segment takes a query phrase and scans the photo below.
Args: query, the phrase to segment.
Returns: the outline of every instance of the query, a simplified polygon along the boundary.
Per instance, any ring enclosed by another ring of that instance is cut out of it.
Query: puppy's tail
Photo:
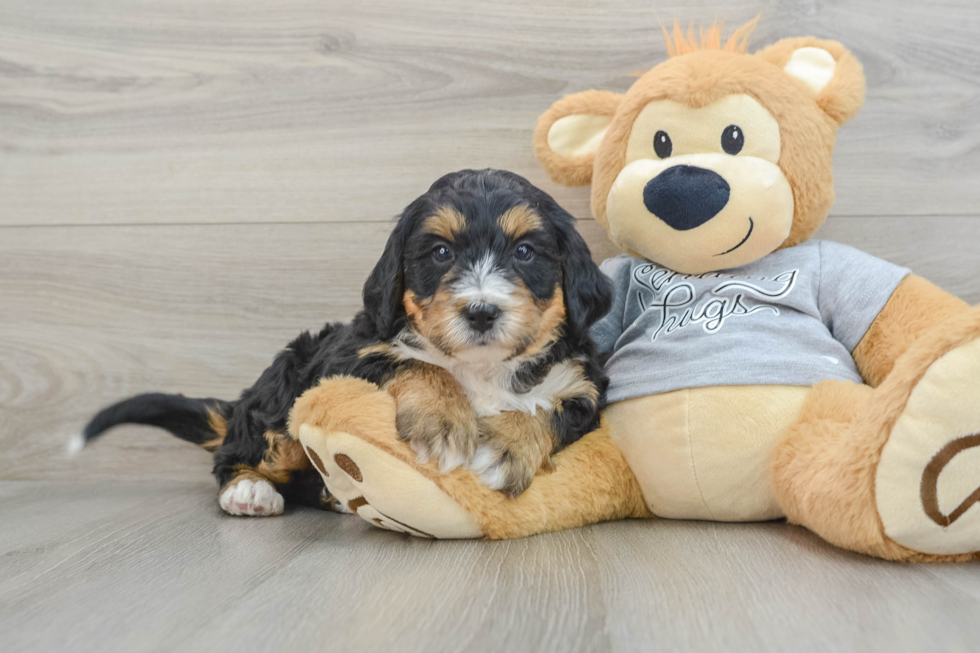
[[[90,441],[112,427],[123,424],[142,424],[162,428],[179,438],[198,445],[210,451],[215,451],[221,444],[226,434],[227,423],[235,403],[214,399],[195,399],[176,394],[149,393],[136,396],[111,405],[97,413],[86,426],[81,434],[76,435],[69,444],[69,454],[76,454]]]

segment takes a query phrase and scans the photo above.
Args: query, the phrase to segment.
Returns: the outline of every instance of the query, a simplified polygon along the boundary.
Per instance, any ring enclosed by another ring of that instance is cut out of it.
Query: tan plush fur
[[[784,39],[760,51],[756,55],[782,69],[796,50],[805,47],[817,47],[827,50],[833,57],[836,63],[835,75],[815,98],[817,105],[840,126],[854,118],[863,104],[865,93],[865,81],[861,64],[854,58],[844,46],[837,42],[808,37]]]
[[[918,276],[909,275],[899,285],[862,340],[853,352],[853,356],[866,383],[872,386],[878,386],[890,371],[896,360],[920,337],[929,331],[945,323],[968,308],[966,303]]]
[[[592,182],[592,211],[596,219],[606,227],[606,200],[612,185],[625,163],[626,148],[632,125],[643,108],[652,101],[668,99],[694,107],[704,107],[730,94],[745,93],[759,101],[779,122],[783,149],[778,163],[794,190],[795,211],[793,228],[783,247],[793,246],[807,239],[824,221],[834,200],[832,160],[836,128],[855,116],[863,101],[865,84],[861,65],[840,43],[807,37],[782,40],[754,55],[744,54],[746,38],[754,23],[741,27],[723,47],[717,27],[708,30],[700,45],[693,43],[693,32],[684,38],[675,24],[674,42],[670,46],[675,56],[645,73],[623,96],[590,90],[560,99],[539,119],[534,139],[535,152],[553,180],[574,187]],[[547,143],[547,132],[558,118],[574,114],[614,115],[597,154],[565,159],[551,151]],[[783,67],[796,49],[803,47],[819,47],[830,53],[837,62],[833,79],[816,97],[804,83],[784,73]]]
[[[546,112],[538,120],[533,139],[535,153],[552,180],[567,186],[584,186],[591,182],[594,159],[593,154],[567,159],[554,153],[548,145],[548,133],[555,122],[561,118],[572,115],[613,116],[622,96],[611,92],[599,91],[587,91],[568,96],[557,102]]]
[[[299,439],[299,427],[303,424],[311,424],[334,430],[354,433],[366,438],[382,441],[390,437],[394,429],[396,412],[395,403],[391,396],[380,391],[374,384],[352,377],[338,376],[321,380],[320,384],[302,395],[292,407],[288,421],[288,433],[295,439]]]
[[[702,50],[666,61],[641,77],[626,94],[596,156],[592,190],[592,211],[597,220],[606,225],[606,198],[613,183],[625,164],[625,154],[631,126],[639,113],[651,101],[668,99],[694,107],[706,106],[728,95],[745,92],[757,100],[778,120],[783,145],[778,164],[793,188],[795,211],[793,228],[783,247],[798,244],[810,236],[824,220],[834,200],[833,179],[831,163],[837,122],[814,103],[809,89],[760,56]]]
[[[875,471],[883,447],[917,383],[932,363],[955,347],[980,337],[980,309],[974,308],[950,319],[945,328],[932,331],[915,342],[895,363],[891,372],[878,389],[830,380],[815,386],[795,424],[789,428],[773,457],[774,480],[781,505],[790,522],[801,524],[841,547],[888,559],[921,562],[980,560],[980,553],[952,555],[932,555],[911,550],[892,541],[884,534],[875,503]]]

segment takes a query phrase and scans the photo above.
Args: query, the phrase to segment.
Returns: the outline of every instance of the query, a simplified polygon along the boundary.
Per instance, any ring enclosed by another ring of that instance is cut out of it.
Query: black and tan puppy
[[[148,394],[125,400],[100,412],[85,429],[80,444],[121,423],[152,424],[215,452],[214,472],[221,487],[219,503],[230,514],[268,515],[282,512],[284,499],[329,507],[322,481],[287,430],[288,415],[296,398],[323,378],[343,373],[382,385],[396,400],[398,437],[408,441],[421,459],[438,458],[443,472],[468,463],[489,487],[517,496],[552,454],[596,427],[606,384],[589,337],[589,327],[610,308],[610,289],[573,224],[573,218],[549,196],[515,174],[496,170],[466,171],[446,175],[404,210],[363,290],[364,308],[349,324],[329,324],[317,334],[303,333],[287,347],[237,401],[186,398],[180,395]]]

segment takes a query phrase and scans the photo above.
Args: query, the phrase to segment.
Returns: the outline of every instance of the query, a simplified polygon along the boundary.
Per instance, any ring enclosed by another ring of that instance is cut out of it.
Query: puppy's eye
[[[446,263],[453,259],[453,253],[451,249],[444,245],[438,245],[433,248],[431,255],[434,261],[438,263]]]
[[[514,255],[516,260],[524,262],[529,261],[534,257],[535,251],[530,246],[526,244],[521,244],[515,251]]]
[[[653,144],[656,155],[661,159],[665,159],[671,156],[672,150],[672,142],[668,134],[663,131],[659,131],[655,134]]]
[[[741,151],[744,145],[744,134],[740,127],[733,124],[725,128],[721,137],[721,144],[724,151],[731,155],[736,155]]]

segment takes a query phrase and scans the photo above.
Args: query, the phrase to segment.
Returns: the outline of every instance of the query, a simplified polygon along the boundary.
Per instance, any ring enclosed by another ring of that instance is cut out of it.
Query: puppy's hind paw
[[[268,481],[263,480],[253,481],[249,479],[241,479],[226,486],[219,496],[219,505],[228,514],[239,516],[272,516],[282,514],[284,507],[284,499]]]

